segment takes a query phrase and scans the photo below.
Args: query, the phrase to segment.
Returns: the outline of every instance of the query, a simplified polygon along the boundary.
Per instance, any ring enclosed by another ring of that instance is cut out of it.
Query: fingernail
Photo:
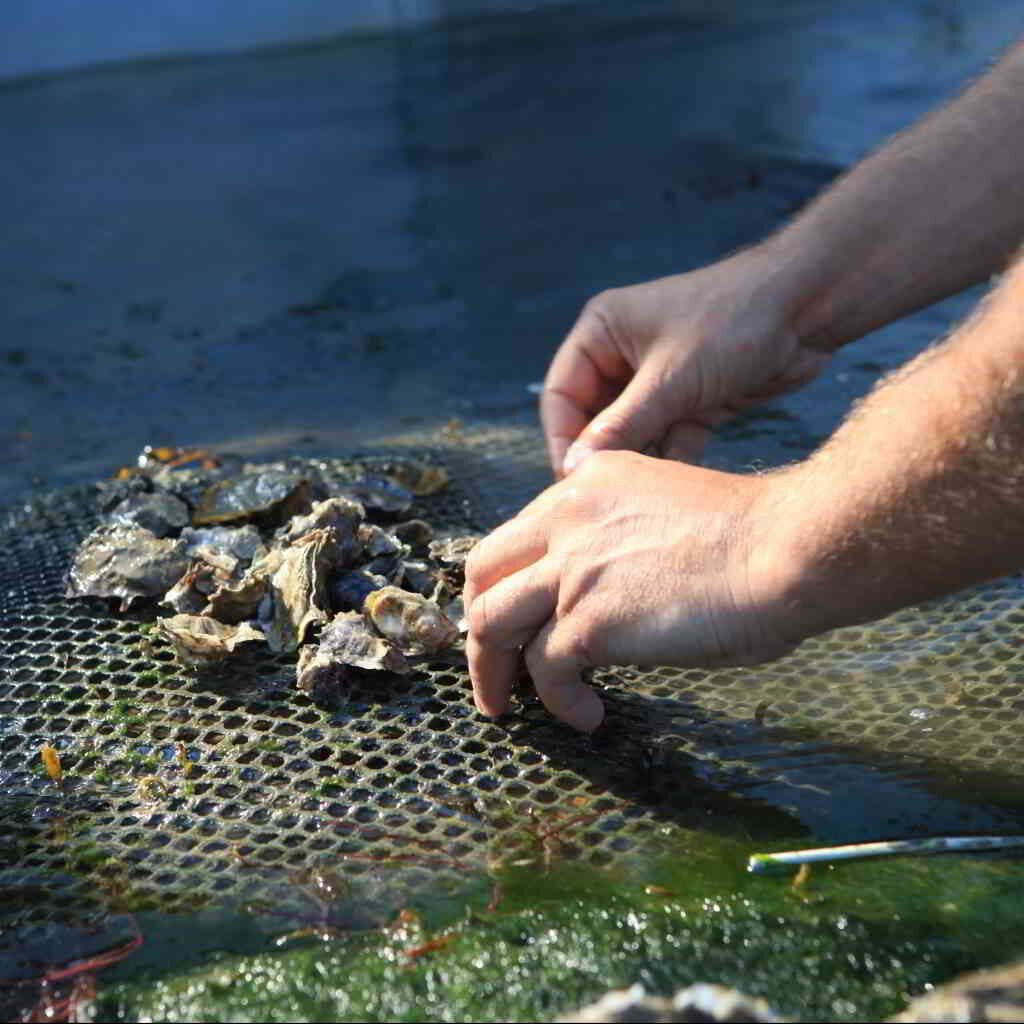
[[[563,461],[563,473],[567,475],[571,473],[581,462],[594,453],[595,449],[588,445],[582,442],[574,442],[568,449]]]

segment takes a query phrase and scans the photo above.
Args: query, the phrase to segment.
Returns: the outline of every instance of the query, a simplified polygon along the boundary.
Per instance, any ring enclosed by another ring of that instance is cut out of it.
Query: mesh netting
[[[1020,581],[1009,578],[865,627],[832,632],[769,667],[716,671],[615,669],[594,673],[609,708],[608,722],[595,737],[578,736],[554,722],[525,690],[507,719],[495,724],[474,712],[465,669],[448,659],[376,685],[357,684],[340,709],[323,710],[294,688],[294,657],[248,650],[215,676],[182,668],[148,630],[153,614],[116,614],[106,601],[63,599],[65,571],[76,546],[97,521],[90,487],[49,495],[7,514],[2,531],[4,558],[0,566],[0,800],[5,828],[0,839],[1,945],[21,945],[46,922],[76,925],[125,909],[192,910],[226,900],[254,901],[266,908],[298,899],[320,908],[324,928],[349,913],[348,926],[379,925],[412,886],[465,887],[497,862],[569,856],[602,866],[633,852],[666,823],[697,823],[707,811],[700,786],[752,792],[801,765],[814,764],[819,787],[841,778],[852,764],[882,765],[934,793],[962,796],[965,777],[974,796],[1013,822],[1013,780],[1021,755],[1024,663],[1019,642],[1024,613]],[[544,477],[534,446],[454,445],[422,454],[445,463],[453,481],[443,493],[418,500],[413,513],[452,533],[486,529],[516,509]],[[913,808],[892,806],[893,832],[949,827],[950,821],[913,821]],[[377,455],[366,453],[314,463],[326,477],[357,465],[373,468]],[[39,751],[45,742],[58,749],[65,775],[60,787],[43,772]],[[344,873],[343,883],[327,885],[313,868],[326,864]]]

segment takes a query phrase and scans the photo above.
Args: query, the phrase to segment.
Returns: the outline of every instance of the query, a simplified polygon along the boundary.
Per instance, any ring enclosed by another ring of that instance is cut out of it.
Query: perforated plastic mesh
[[[1,944],[17,943],[43,919],[77,922],[115,910],[198,908],[223,899],[267,898],[279,879],[294,881],[317,864],[340,866],[386,906],[386,889],[422,882],[458,886],[496,861],[569,856],[609,864],[667,821],[692,821],[703,812],[693,796],[698,778],[727,787],[759,772],[781,770],[793,756],[881,759],[933,768],[935,780],[962,773],[1003,786],[1021,761],[1024,665],[1020,643],[1024,611],[1020,580],[1006,579],[863,628],[844,630],[807,643],[795,654],[770,666],[722,671],[611,669],[594,674],[610,709],[608,727],[591,739],[558,726],[527,693],[507,721],[495,724],[474,713],[465,669],[442,660],[409,677],[354,689],[340,710],[324,711],[295,689],[293,659],[248,651],[219,678],[198,677],[149,636],[145,615],[116,615],[104,601],[63,599],[65,570],[78,542],[96,522],[90,488],[50,495],[8,515],[0,541],[0,796],[4,825],[0,838]],[[544,476],[536,449],[449,446],[439,453],[453,479],[445,493],[419,501],[415,512],[451,532],[485,529],[516,509]],[[43,771],[39,750],[46,741],[58,748],[66,777],[59,788]],[[374,461],[374,455],[316,464],[325,471]]]

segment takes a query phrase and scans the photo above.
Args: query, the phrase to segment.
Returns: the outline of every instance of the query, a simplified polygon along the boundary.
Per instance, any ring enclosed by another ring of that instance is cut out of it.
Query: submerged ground
[[[538,444],[531,390],[584,300],[598,290],[697,266],[761,237],[884,137],[957,91],[1020,32],[1024,19],[1005,3],[762,2],[738,4],[643,0],[459,24],[403,37],[368,37],[301,51],[115,68],[0,86],[0,115],[10,146],[0,170],[0,208],[7,240],[0,261],[0,504],[15,507],[42,491],[106,476],[148,444],[199,444],[251,454],[328,452],[404,439]],[[810,747],[700,824],[674,821],[647,855],[601,871],[550,858],[547,848],[478,878],[456,900],[431,891],[409,894],[405,923],[387,932],[354,930],[280,950],[271,940],[308,923],[297,910],[283,924],[225,909],[183,917],[129,904],[146,943],[99,982],[101,1019],[532,1019],[561,1012],[611,985],[640,980],[659,992],[697,979],[734,983],[806,1018],[875,1019],[930,983],[1024,952],[1017,862],[963,858],[817,871],[804,889],[743,874],[749,852],[796,843],[871,838],[889,821],[914,827],[1014,828],[1020,815],[1013,772],[985,773],[919,736],[930,758],[888,775],[865,753]],[[734,468],[780,463],[810,452],[877,377],[938,337],[970,305],[960,296],[842,352],[821,382],[723,431],[711,460]],[[926,636],[907,681],[908,696],[881,717],[920,711],[913,728],[958,730],[941,703],[910,706],[912,686],[936,664],[952,678],[955,652]],[[743,741],[710,717],[696,741],[716,751],[693,775],[713,792]],[[975,727],[996,697],[974,695]],[[892,670],[892,651],[861,675]],[[0,726],[14,735],[24,722],[13,713]],[[985,651],[969,673],[986,680]],[[495,490],[505,469],[496,443]],[[854,671],[835,653],[833,672]],[[793,676],[814,674],[813,656]]]

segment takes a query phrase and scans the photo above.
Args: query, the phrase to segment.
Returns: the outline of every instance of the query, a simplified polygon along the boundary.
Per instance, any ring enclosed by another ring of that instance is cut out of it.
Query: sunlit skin
[[[1024,235],[1024,49],[1017,47],[955,102],[869,157],[777,234],[758,246],[700,271],[603,293],[590,302],[552,360],[540,408],[556,483],[477,546],[467,563],[468,655],[477,707],[488,716],[501,714],[523,658],[539,695],[552,714],[578,729],[593,730],[603,718],[602,702],[580,679],[586,666],[627,663],[709,667],[769,661],[823,630],[875,618],[899,607],[1024,566],[1024,469],[1024,264],[1010,257]],[[821,372],[838,346],[1007,267],[1011,267],[978,311],[946,340],[880,384],[817,453],[801,463],[755,477],[713,472],[696,466],[710,431],[750,404],[797,388]]]

